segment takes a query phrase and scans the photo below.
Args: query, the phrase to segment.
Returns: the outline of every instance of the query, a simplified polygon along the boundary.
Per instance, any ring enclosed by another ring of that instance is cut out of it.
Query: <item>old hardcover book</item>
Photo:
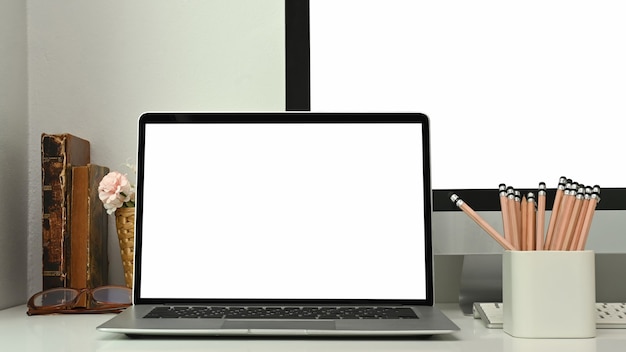
[[[67,268],[69,249],[69,225],[68,221],[70,210],[71,166],[87,165],[90,161],[90,145],[88,141],[70,134],[48,134],[44,133],[41,137],[42,167],[42,239],[43,263],[42,267],[43,289],[58,287],[67,287]]]
[[[107,249],[108,239],[108,217],[105,209],[98,196],[98,185],[101,179],[109,172],[109,168],[93,164],[72,167],[71,207],[70,228],[69,287],[76,288],[92,288],[108,284],[108,253]]]

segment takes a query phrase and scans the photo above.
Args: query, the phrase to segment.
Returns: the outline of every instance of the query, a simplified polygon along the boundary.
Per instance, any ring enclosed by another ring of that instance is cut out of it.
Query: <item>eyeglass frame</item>
[[[114,285],[105,285],[92,288],[83,288],[79,289],[63,287],[53,288],[41,291],[31,296],[27,303],[28,310],[26,315],[39,315],[54,314],[58,313],[63,314],[80,314],[103,313],[119,313],[133,303],[99,303],[93,297],[93,292],[102,289],[111,288],[128,290],[132,301],[132,290],[126,286]],[[72,291],[76,292],[76,296],[72,300],[59,304],[48,306],[35,306],[35,299],[44,294],[53,292],[56,291]],[[86,297],[85,307],[78,306],[82,297]],[[98,307],[89,307],[95,302]]]

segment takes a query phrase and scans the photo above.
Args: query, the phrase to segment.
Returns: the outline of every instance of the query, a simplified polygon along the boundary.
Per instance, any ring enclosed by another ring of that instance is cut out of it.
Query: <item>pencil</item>
[[[536,250],[535,228],[536,224],[535,203],[536,203],[534,194],[531,192],[529,192],[527,198],[527,212],[526,210],[527,220],[526,218],[527,223],[526,227],[527,231],[527,250]]]
[[[580,210],[580,214],[579,219],[575,228],[572,242],[570,246],[570,250],[577,250],[579,241],[580,242],[582,234],[582,230],[588,207],[589,207],[592,191],[591,187],[587,186],[585,189],[585,193],[583,202]]]
[[[585,248],[591,225],[592,220],[596,207],[600,200],[599,191],[600,190],[599,186],[594,186],[594,192],[592,193],[589,205],[587,211],[585,215],[583,227],[580,239],[578,240],[577,250],[582,250]]]
[[[561,203],[565,188],[566,177],[561,177],[557,188],[555,198],[554,200],[548,228],[544,245],[544,249],[552,249],[552,241],[554,234],[554,228],[555,228]]]
[[[452,194],[450,197],[451,201],[458,207],[476,223],[505,249],[510,250],[515,250],[515,246],[514,246],[502,236],[492,227],[483,219],[456,194]]]
[[[514,190],[514,207],[515,221],[516,219],[515,226],[515,230],[517,234],[516,240],[518,241],[514,244],[521,249],[522,245],[522,226],[521,203],[521,192],[518,190]]]
[[[537,205],[536,232],[536,239],[535,244],[536,250],[543,250],[544,244],[545,218],[546,189],[546,184],[540,181],[538,191]]]
[[[507,187],[507,206],[509,222],[509,226],[511,230],[511,234],[509,242],[513,243],[516,247],[519,247],[518,232],[515,207],[515,192],[513,187]]]
[[[511,242],[511,227],[508,208],[507,199],[506,184],[499,184],[499,194],[503,225],[504,236],[507,241]]]
[[[527,204],[527,200],[526,196],[522,196],[520,204],[521,234],[520,244],[519,246],[521,250],[531,250],[528,247],[528,214],[527,216],[528,209]]]

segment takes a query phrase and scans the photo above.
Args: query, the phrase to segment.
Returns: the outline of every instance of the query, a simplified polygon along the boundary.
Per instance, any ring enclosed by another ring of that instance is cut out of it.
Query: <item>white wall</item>
[[[136,150],[136,119],[143,111],[182,110],[190,111],[247,110],[284,110],[284,0],[200,0],[180,1],[158,0],[121,0],[90,2],[75,0],[28,0],[28,95],[29,99],[28,176],[28,292],[33,293],[41,289],[41,220],[40,133],[71,133],[90,140],[92,162],[125,172],[121,165],[129,159],[134,163]],[[113,219],[111,219],[109,236],[110,272],[113,283],[124,284]],[[176,180],[177,160],[163,160],[163,169]]]
[[[26,36],[26,4],[20,0],[0,1],[0,125],[0,203],[0,309],[26,302],[26,261],[25,257],[27,232],[27,154],[26,156],[28,133],[27,105]]]

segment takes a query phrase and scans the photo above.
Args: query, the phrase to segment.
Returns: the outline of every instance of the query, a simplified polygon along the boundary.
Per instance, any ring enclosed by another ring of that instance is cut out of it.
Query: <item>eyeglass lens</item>
[[[62,289],[60,290],[54,290],[45,292],[36,297],[34,301],[34,305],[39,307],[48,306],[52,306],[64,304],[73,300],[77,297],[78,293],[76,290],[66,289]]]
[[[99,303],[108,303],[131,304],[131,290],[126,288],[120,287],[103,287],[97,289],[93,291],[92,296],[95,301]]]

